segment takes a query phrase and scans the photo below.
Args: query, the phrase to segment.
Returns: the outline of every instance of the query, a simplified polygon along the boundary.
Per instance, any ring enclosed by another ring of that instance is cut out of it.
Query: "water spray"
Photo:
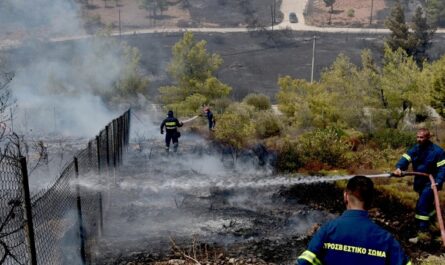
[[[194,116],[193,117],[183,121],[180,121],[184,124],[190,122],[196,119],[197,117],[198,119],[198,115]]]

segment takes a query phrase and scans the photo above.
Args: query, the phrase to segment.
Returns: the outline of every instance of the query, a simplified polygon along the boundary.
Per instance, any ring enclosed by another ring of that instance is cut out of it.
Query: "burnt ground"
[[[317,35],[314,76],[315,80],[319,80],[321,72],[332,64],[337,56],[341,53],[347,54],[355,64],[360,65],[360,52],[366,48],[372,50],[377,62],[381,62],[383,54],[383,47],[384,35],[299,32],[285,31],[237,33],[195,33],[197,41],[203,39],[207,41],[208,52],[220,54],[224,62],[216,74],[219,79],[233,88],[232,97],[238,101],[251,92],[261,92],[271,97],[273,101],[278,89],[277,81],[280,76],[289,75],[295,78],[310,80],[311,72],[312,48],[312,37]],[[143,69],[148,75],[151,81],[148,93],[151,99],[157,95],[160,86],[173,84],[165,69],[171,59],[171,48],[181,38],[182,34],[143,34],[134,36],[128,36],[124,38],[130,45],[138,48],[141,52],[141,64]],[[445,53],[445,49],[440,43],[444,41],[442,36],[437,35],[430,53],[432,58],[437,58]]]
[[[315,80],[319,80],[321,72],[330,66],[339,54],[343,53],[350,57],[355,64],[360,65],[360,52],[366,48],[372,51],[377,62],[381,62],[383,54],[383,43],[385,36],[381,35],[337,33],[323,33],[284,31],[277,31],[271,32],[261,31],[259,32],[237,33],[195,33],[196,40],[207,40],[207,50],[212,53],[217,53],[223,58],[224,62],[216,74],[219,79],[233,88],[232,95],[233,99],[239,100],[249,93],[257,92],[263,93],[271,97],[273,102],[278,89],[277,81],[280,76],[289,75],[295,78],[310,80],[312,55],[312,37],[317,35],[314,76]],[[175,82],[168,76],[166,69],[171,59],[171,47],[182,38],[182,33],[158,33],[156,34],[142,34],[127,36],[122,36],[122,39],[141,51],[141,71],[149,78],[150,82],[146,95],[149,100],[156,100],[159,86],[170,85]],[[23,47],[7,51],[13,68],[18,69],[40,61],[55,60],[67,60],[72,57],[82,57],[84,40],[55,43],[32,45],[32,43]],[[432,59],[436,59],[445,53],[445,46],[439,44],[444,41],[445,35],[436,35],[430,53]],[[108,71],[99,67],[95,72]]]
[[[161,141],[153,139],[133,146],[123,166],[108,181],[104,195],[105,211],[104,230],[97,254],[96,264],[181,264],[178,259],[187,260],[186,255],[199,258],[209,264],[293,264],[296,258],[306,247],[311,234],[318,226],[335,217],[343,211],[342,192],[333,182],[317,177],[304,176],[292,177],[277,175],[267,166],[258,166],[258,160],[253,153],[246,152],[234,165],[231,157],[198,137],[185,134],[182,138],[180,151],[176,154],[164,152]],[[434,242],[429,245],[413,246],[406,241],[413,232],[412,211],[395,201],[380,194],[370,215],[375,221],[396,235],[412,258],[416,259],[431,253],[440,254],[440,245]]]

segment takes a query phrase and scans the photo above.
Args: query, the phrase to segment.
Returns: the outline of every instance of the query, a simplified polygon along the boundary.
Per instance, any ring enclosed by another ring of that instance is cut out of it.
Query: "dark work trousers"
[[[434,203],[434,195],[433,191],[430,187],[426,187],[420,192],[419,193],[419,198],[417,202],[416,209],[416,216],[415,216],[421,231],[427,231],[430,224],[430,220],[435,218],[434,217],[435,212]]]
[[[168,130],[166,130],[166,134],[165,139],[166,147],[169,148],[171,140],[176,147],[178,144],[178,134],[176,130],[172,130],[171,132]]]

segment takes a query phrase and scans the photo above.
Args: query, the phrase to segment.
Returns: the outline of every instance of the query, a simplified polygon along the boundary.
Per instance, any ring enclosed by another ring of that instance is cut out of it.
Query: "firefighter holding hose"
[[[443,183],[445,179],[445,153],[443,149],[430,141],[430,131],[426,128],[420,128],[417,132],[416,136],[417,144],[406,152],[401,158],[396,165],[396,170],[392,173],[396,176],[402,176],[402,171],[407,170],[410,163],[412,164],[413,171],[432,175],[436,183],[438,191],[442,188]],[[429,231],[430,221],[435,216],[434,199],[431,181],[427,177],[421,176],[415,176],[413,188],[419,195],[418,202],[417,200],[415,217],[418,227],[418,232],[416,236],[408,240],[412,243],[425,242],[430,240],[431,236]]]
[[[167,118],[165,118],[161,124],[160,129],[160,133],[163,134],[164,132],[164,128],[165,126],[166,134],[165,139],[166,147],[166,151],[169,152],[170,142],[173,142],[173,151],[177,153],[178,145],[178,139],[180,135],[177,129],[178,127],[182,127],[183,123],[178,120],[178,119],[174,117],[174,114],[172,110],[169,110],[167,114]]]
[[[329,222],[320,228],[312,238],[307,248],[297,259],[296,265],[336,265],[340,264],[379,265],[410,265],[411,263],[398,242],[391,234],[373,222],[368,216],[368,210],[374,197],[374,186],[372,180],[364,176],[355,176],[348,181],[343,197],[347,210],[339,217]]]

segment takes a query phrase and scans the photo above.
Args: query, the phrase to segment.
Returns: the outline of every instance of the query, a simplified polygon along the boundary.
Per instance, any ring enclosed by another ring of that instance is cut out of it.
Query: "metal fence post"
[[[29,188],[27,165],[26,158],[21,156],[19,159],[22,177],[22,188],[24,200],[22,205],[24,209],[24,228],[27,239],[29,255],[30,255],[30,265],[37,265],[37,259],[35,241],[35,237],[33,223],[31,203]]]
[[[116,151],[116,144],[117,132],[116,134],[117,128],[116,123],[116,119],[114,119],[112,123],[113,131],[113,138],[112,142],[113,146],[113,166],[115,167],[117,166]]]
[[[74,157],[74,164],[76,180],[77,180],[76,186],[77,206],[78,217],[81,246],[80,247],[80,253],[83,264],[85,264],[86,259],[85,248],[85,236],[84,232],[83,223],[81,203],[80,191],[79,178],[79,174],[78,161],[77,157]]]
[[[121,116],[118,120],[118,138],[118,155],[119,153],[118,160],[120,166],[122,163],[123,140],[123,133],[122,118]]]
[[[92,141],[89,141],[88,144],[88,170],[91,170],[93,166],[92,165],[93,158],[92,145]]]
[[[109,138],[109,126],[108,124],[105,128],[106,132],[106,151],[107,165],[109,169],[110,163],[110,154],[109,141],[110,143]]]
[[[131,120],[131,109],[128,109],[127,116],[127,136],[126,143],[128,146],[130,138]]]
[[[97,166],[98,174],[101,174],[101,164],[100,166],[101,160],[101,154],[100,150],[101,146],[100,143],[100,139],[99,135],[97,136],[96,137],[96,141],[97,151],[96,149],[97,157]]]
[[[98,233],[99,231],[99,236],[100,238],[103,234],[103,201],[102,192],[99,192],[99,228]]]

